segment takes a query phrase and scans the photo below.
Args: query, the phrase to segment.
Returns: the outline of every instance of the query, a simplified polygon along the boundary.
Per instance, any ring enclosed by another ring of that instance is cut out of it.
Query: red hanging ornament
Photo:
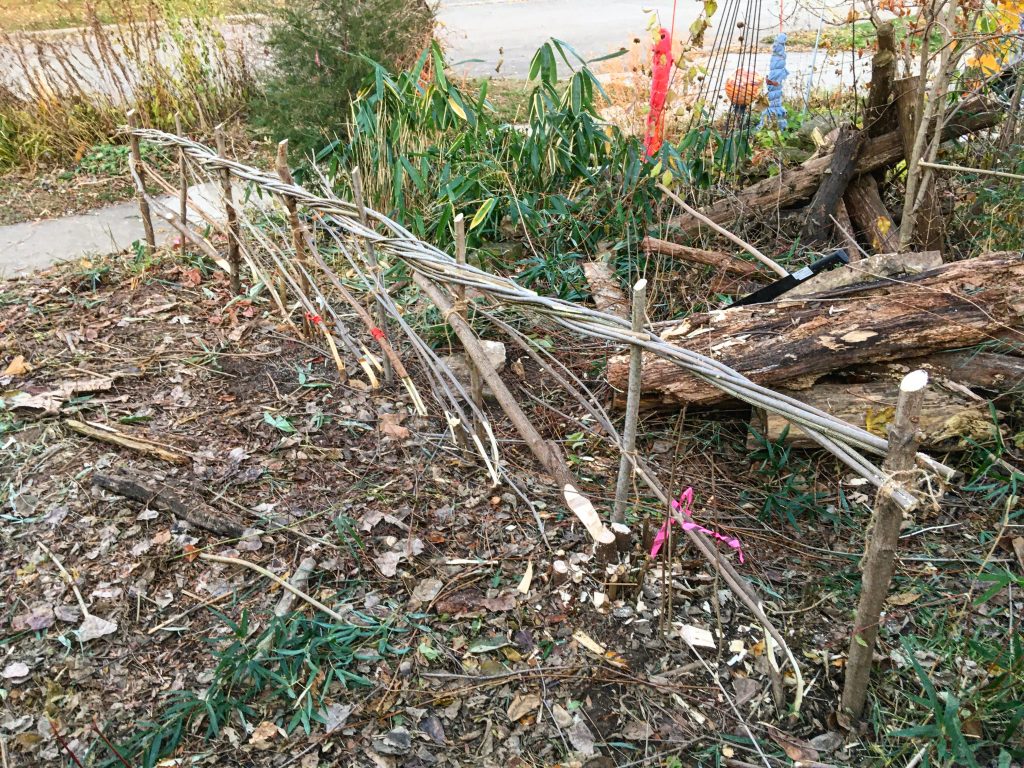
[[[652,47],[652,82],[649,113],[647,117],[645,140],[646,156],[651,157],[660,149],[663,139],[664,117],[664,109],[667,98],[672,64],[672,37],[668,29],[661,28],[658,33],[659,37]]]

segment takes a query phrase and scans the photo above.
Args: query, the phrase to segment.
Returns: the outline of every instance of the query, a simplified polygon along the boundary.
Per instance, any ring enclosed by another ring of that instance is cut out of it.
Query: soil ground
[[[369,391],[340,383],[329,358],[279,321],[259,297],[231,301],[224,277],[200,261],[115,257],[0,284],[0,493],[0,588],[5,597],[0,622],[0,735],[15,765],[63,765],[73,753],[87,765],[120,764],[104,739],[129,752],[131,740],[173,722],[173,703],[197,703],[169,765],[599,766],[720,764],[723,759],[790,764],[764,723],[777,723],[794,739],[812,740],[825,764],[874,765],[880,756],[905,762],[922,742],[885,735],[928,718],[907,697],[918,693],[911,661],[925,666],[937,688],[961,692],[992,684],[1004,661],[946,655],[951,632],[1004,647],[1020,600],[1002,591],[977,604],[978,574],[993,563],[1014,567],[1002,506],[943,491],[911,522],[882,636],[879,693],[871,705],[882,730],[843,731],[833,715],[842,678],[868,496],[826,460],[752,458],[741,418],[646,415],[640,448],[671,487],[695,486],[700,520],[741,539],[746,557],[741,569],[764,597],[802,667],[806,695],[799,716],[787,720],[773,696],[792,702],[795,678],[770,670],[763,632],[694,550],[678,546],[654,563],[642,553],[660,520],[643,498],[631,517],[637,544],[618,576],[596,561],[589,537],[494,412],[505,460],[536,507],[539,521],[508,487],[492,488],[483,469],[463,462],[438,415],[416,417],[400,387]],[[565,417],[574,412],[523,358],[506,376],[538,425],[565,447],[585,493],[606,511],[618,459]],[[246,528],[244,537],[227,540],[151,507],[97,489],[94,478],[126,470]],[[305,556],[319,563],[305,589],[346,619],[334,623],[299,601],[283,621],[270,619],[282,590],[251,570],[203,560],[202,552],[238,557],[288,579]],[[151,441],[185,459],[180,464],[84,436],[68,426],[73,418]],[[607,349],[560,342],[564,362],[584,374]],[[91,638],[83,612],[57,561],[81,593],[89,613],[116,624],[116,631]],[[551,576],[554,559],[570,563],[571,577],[560,584]],[[708,645],[687,646],[679,632],[700,634]],[[989,722],[970,725],[988,736]]]

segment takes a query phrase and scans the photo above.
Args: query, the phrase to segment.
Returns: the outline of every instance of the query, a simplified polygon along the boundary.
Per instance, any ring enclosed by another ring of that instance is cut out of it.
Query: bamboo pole
[[[297,203],[293,195],[281,195],[287,210],[293,245],[298,268],[298,283],[304,294],[310,295],[310,284],[308,274],[311,270],[306,248],[303,231],[299,217]],[[284,139],[278,145],[276,160],[276,170],[279,177],[284,183],[290,186],[294,185],[294,180],[290,170],[288,159],[288,140]],[[303,325],[307,336],[313,336],[313,330],[310,322],[305,321]]]
[[[187,228],[188,200],[188,180],[186,160],[186,155],[183,148],[179,148],[178,158],[179,180],[179,219],[182,225]],[[181,118],[179,114],[175,114],[175,128],[178,135],[183,135]],[[180,252],[183,260],[186,254],[186,239],[183,235],[180,239]]]
[[[544,440],[524,412],[499,375],[489,363],[486,353],[469,324],[456,310],[440,289],[425,276],[414,271],[411,278],[448,320],[462,343],[468,357],[475,361],[483,378],[494,394],[495,398],[531,451],[560,486],[575,483],[562,454],[554,445]]]
[[[386,310],[381,298],[384,289],[376,253],[373,242],[368,239],[364,241],[371,272],[371,278],[373,282],[373,294],[375,301],[375,307],[374,314],[377,328],[387,336],[387,317]],[[352,178],[354,202],[358,210],[360,223],[365,227],[369,226],[367,213],[364,199],[361,172],[358,167],[353,167],[351,173]],[[391,383],[394,377],[393,366],[388,358],[384,357],[383,362],[385,382]]]
[[[225,168],[220,171],[223,201],[226,213],[228,241],[228,260],[230,267],[230,276],[232,292],[237,295],[241,293],[241,264],[237,212],[234,204],[231,180],[231,173],[229,169]],[[221,157],[226,158],[226,143],[222,126],[217,126],[215,130],[215,137],[217,152]]]
[[[906,375],[901,382],[894,420],[890,427],[889,450],[883,465],[890,479],[876,494],[874,511],[867,532],[864,557],[861,563],[862,588],[850,643],[844,688],[841,699],[841,709],[857,720],[861,717],[865,704],[873,654],[881,614],[894,570],[896,552],[903,515],[902,510],[893,500],[890,490],[905,481],[907,473],[915,471],[915,458],[918,446],[917,427],[929,375],[920,369]]]
[[[139,137],[135,132],[140,126],[137,110],[131,110],[127,116],[129,125],[132,130],[130,137],[130,149],[134,171],[134,179],[136,187],[136,196],[144,229],[148,251],[151,255],[156,250],[156,241],[150,208],[145,196],[144,173]]]
[[[627,495],[631,483],[633,462],[629,456],[635,453],[638,415],[641,392],[642,348],[634,344],[630,351],[629,372],[623,442],[612,517],[613,523],[624,524]],[[633,286],[632,305],[632,331],[639,335],[643,329],[646,305],[646,279],[641,279]]]

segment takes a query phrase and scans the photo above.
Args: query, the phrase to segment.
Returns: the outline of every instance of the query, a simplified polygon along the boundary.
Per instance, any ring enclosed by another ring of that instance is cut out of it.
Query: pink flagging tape
[[[730,547],[737,550],[740,563],[743,564],[745,559],[741,544],[737,538],[728,536],[704,527],[693,521],[692,516],[692,509],[694,493],[692,487],[687,487],[681,494],[678,500],[671,500],[671,506],[672,510],[680,513],[686,520],[679,523],[684,531],[695,530],[705,535],[725,543]],[[674,522],[678,522],[670,514],[656,535],[651,548],[651,558],[656,557],[668,535],[670,525]]]

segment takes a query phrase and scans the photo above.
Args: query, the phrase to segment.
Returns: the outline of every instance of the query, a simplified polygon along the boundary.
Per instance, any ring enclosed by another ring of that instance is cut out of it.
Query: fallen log
[[[778,302],[785,302],[798,297],[811,297],[826,298],[838,291],[845,291],[854,286],[867,286],[885,278],[896,279],[919,274],[925,271],[941,267],[942,263],[941,255],[937,252],[885,253],[873,255],[858,262],[820,273],[799,284],[779,298]]]
[[[127,470],[121,469],[112,474],[93,473],[92,484],[120,496],[128,498],[160,511],[165,511],[193,525],[219,535],[234,538],[242,537],[245,529],[241,524],[217,511],[198,499],[185,500],[169,489],[136,475],[129,474]]]
[[[883,202],[876,179],[868,173],[853,181],[845,191],[846,208],[858,234],[860,234],[871,250],[876,253],[892,253],[899,250],[898,230]]]
[[[1024,391],[1024,359],[996,353],[969,351],[951,351],[893,362],[882,363],[870,368],[871,373],[884,372],[891,376],[896,377],[915,369],[924,369],[937,382],[949,381],[968,388],[998,395]],[[861,372],[857,370],[854,375]]]
[[[604,262],[591,261],[585,262],[582,266],[594,303],[598,310],[623,318],[627,317],[629,310],[629,304],[619,285],[611,266]]]
[[[993,438],[993,421],[986,402],[970,401],[965,395],[933,386],[926,394],[918,426],[922,448],[947,450],[968,445],[968,440],[984,443]],[[897,395],[891,381],[882,378],[863,383],[817,383],[812,388],[803,390],[778,390],[783,394],[789,395],[855,425],[881,436],[886,436],[886,428],[894,413]],[[759,409],[755,415],[759,433],[769,441],[778,442],[787,428],[786,443],[799,448],[814,448],[818,445],[800,429],[783,418]]]
[[[728,198],[718,201],[701,212],[718,225],[728,225],[742,216],[770,209],[774,210],[794,206],[811,198],[832,161],[832,152],[810,159],[796,168],[783,170],[779,175],[762,180]],[[864,143],[855,168],[855,175],[862,175],[896,163],[904,157],[903,138],[899,129],[875,138],[870,138]],[[943,129],[942,140],[947,141],[994,126],[1000,121],[1004,112],[994,110],[977,98],[964,104],[959,113]],[[684,213],[672,219],[670,223],[686,234],[694,234],[702,224],[698,218]]]
[[[750,276],[757,272],[755,265],[723,253],[686,246],[648,236],[643,239],[641,246],[646,253],[662,255],[695,263],[713,267],[719,270],[741,276]]]
[[[840,290],[841,297],[746,306],[697,314],[661,334],[663,339],[711,357],[739,371],[760,385],[774,387],[800,380],[816,379],[825,373],[875,361],[896,360],[981,343],[1010,328],[1019,329],[1024,306],[1024,254],[996,253],[946,265],[895,281],[888,279]],[[666,404],[712,404],[727,399],[720,389],[666,361],[645,354],[641,390]],[[617,355],[609,360],[607,377],[612,388],[625,389],[629,355]]]

